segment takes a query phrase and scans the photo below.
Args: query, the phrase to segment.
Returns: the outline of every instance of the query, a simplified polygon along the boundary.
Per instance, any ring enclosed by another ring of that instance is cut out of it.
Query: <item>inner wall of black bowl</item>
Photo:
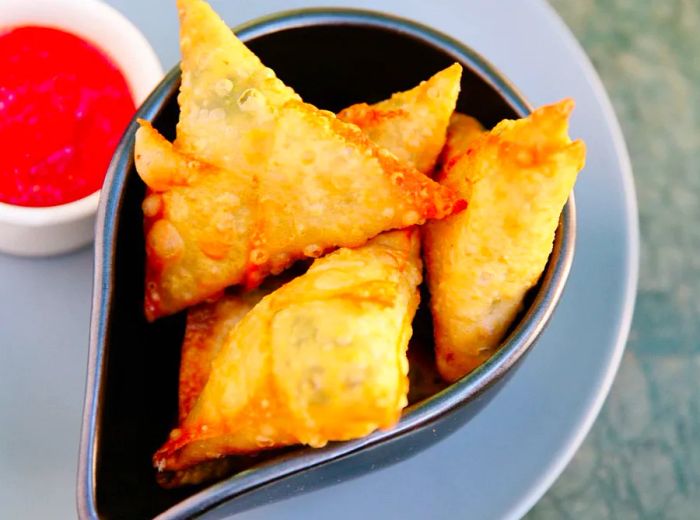
[[[165,440],[177,417],[177,389],[180,347],[184,326],[184,313],[148,324],[143,317],[144,241],[140,206],[145,189],[131,164],[117,217],[117,239],[113,281],[114,297],[105,349],[108,354],[105,389],[102,398],[97,476],[97,505],[100,515],[110,518],[144,518],[156,515],[200,489],[195,487],[166,491],[156,485],[151,460],[152,454]],[[409,35],[382,28],[351,25],[339,25],[331,27],[298,27],[258,37],[247,43],[255,53],[306,100],[322,108],[335,111],[358,101],[374,102],[387,97],[392,93],[410,88],[455,61],[453,56]],[[465,67],[458,109],[476,117],[489,127],[504,118],[518,117],[513,109],[489,84]],[[167,137],[173,138],[178,114],[175,89],[162,86],[163,106],[153,124]],[[417,318],[416,335],[424,349],[430,349],[430,324],[424,302]],[[429,351],[417,354],[432,363]]]
[[[409,89],[458,60],[447,53],[409,35],[376,27],[343,25],[337,26],[312,26],[285,30],[258,38],[247,43],[266,65],[272,68],[283,81],[294,88],[304,100],[324,109],[336,112],[354,103],[362,102],[373,103],[389,97],[392,93]],[[518,117],[514,111],[493,88],[472,71],[465,68],[462,79],[458,109],[475,117],[489,128],[504,118]]]

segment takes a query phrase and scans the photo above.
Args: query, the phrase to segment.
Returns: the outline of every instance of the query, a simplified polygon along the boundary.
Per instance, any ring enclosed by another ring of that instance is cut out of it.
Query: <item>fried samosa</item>
[[[145,122],[136,134],[135,159],[137,171],[150,190],[144,205],[147,247],[146,314],[149,321],[200,302],[236,283],[256,287],[269,273],[278,273],[300,257],[316,257],[338,246],[356,247],[383,231],[419,224],[430,218],[441,218],[466,206],[455,194],[371,142],[357,127],[303,102],[249,51],[206,3],[200,0],[179,0],[182,56],[181,116],[174,147]]]
[[[395,154],[400,160],[413,165],[427,176],[432,174],[436,161],[445,142],[447,125],[455,108],[459,92],[462,69],[461,65],[455,63],[410,90],[394,94],[388,99],[372,105],[361,103],[350,106],[337,114],[340,119],[358,125],[371,140]]]
[[[526,292],[537,283],[549,257],[560,214],[585,160],[585,144],[579,140],[572,142],[568,135],[568,119],[574,104],[570,99],[538,109],[524,119],[502,121],[492,130],[467,140],[467,150],[446,164],[438,176],[439,182],[456,190],[469,202],[468,208],[460,214],[424,227],[424,250],[434,326],[437,364],[441,375],[448,381],[456,380],[475,368],[493,353],[519,311]]]
[[[382,234],[358,249],[342,248],[314,262],[308,271],[266,296],[225,335],[212,335],[217,345],[209,376],[195,404],[161,449],[154,455],[154,464],[162,472],[178,471],[202,462],[232,454],[244,454],[294,444],[321,446],[330,441],[356,438],[396,423],[405,404],[408,384],[406,350],[411,333],[411,324],[419,299],[418,286],[421,280],[418,231],[414,228]]]

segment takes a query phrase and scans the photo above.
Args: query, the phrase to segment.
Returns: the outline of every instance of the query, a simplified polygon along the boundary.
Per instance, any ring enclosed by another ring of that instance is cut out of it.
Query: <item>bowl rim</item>
[[[333,462],[429,425],[476,398],[499,381],[530,349],[548,322],[560,299],[573,262],[576,230],[575,200],[572,192],[561,214],[551,255],[530,306],[496,352],[478,368],[434,395],[407,408],[398,423],[390,429],[376,431],[362,438],[330,444],[323,448],[301,448],[257,465],[252,469],[218,481],[170,507],[155,517],[161,520],[183,518],[202,514],[237,496],[310,469]],[[97,518],[96,490],[97,444],[100,426],[97,419],[101,411],[102,389],[100,384],[105,362],[104,341],[106,337],[116,238],[114,219],[123,196],[122,186],[130,160],[128,156],[133,149],[136,124],[134,118],[117,149],[104,184],[106,196],[101,199],[98,211],[93,298],[86,391],[79,456],[77,493],[78,511],[81,518]],[[240,24],[233,29],[243,41],[282,30],[309,26],[338,25],[367,26],[402,33],[437,48],[461,62],[499,93],[521,118],[532,112],[532,107],[506,77],[478,53],[464,43],[418,22],[379,11],[347,8],[306,8],[281,11]],[[151,119],[158,113],[164,94],[177,88],[180,72],[178,63],[166,76],[137,112],[136,117]]]
[[[163,78],[162,65],[149,42],[140,30],[118,10],[99,0],[8,0],[2,0],[3,5],[0,17],[0,31],[26,25],[34,25],[64,30],[89,42],[109,57],[118,67],[127,83],[136,107],[142,103],[152,90],[158,78]],[[96,213],[102,188],[98,188],[95,192],[70,202],[48,206],[24,206],[0,201],[0,223],[5,222],[30,228],[63,223],[81,219]],[[128,61],[124,59],[124,51],[119,48],[124,46],[129,54],[135,57]]]

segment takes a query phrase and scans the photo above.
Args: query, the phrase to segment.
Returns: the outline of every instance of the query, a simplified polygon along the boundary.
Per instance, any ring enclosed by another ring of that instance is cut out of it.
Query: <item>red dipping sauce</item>
[[[135,111],[134,101],[122,72],[94,45],[72,34],[54,28],[27,26],[0,31],[0,202],[23,206],[37,207],[58,205],[78,200],[100,189],[111,157],[122,134]]]

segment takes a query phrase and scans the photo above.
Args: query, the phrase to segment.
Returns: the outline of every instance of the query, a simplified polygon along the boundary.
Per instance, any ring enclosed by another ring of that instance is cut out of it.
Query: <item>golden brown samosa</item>
[[[462,67],[456,63],[409,90],[393,94],[390,98],[372,105],[358,103],[342,110],[338,115],[340,119],[358,125],[371,140],[395,154],[399,159],[414,166],[426,175],[431,175],[439,154],[445,143],[447,125],[455,108],[459,92]]]
[[[135,159],[138,172],[149,188],[149,197],[144,203],[147,249],[146,316],[151,320],[200,302],[235,283],[255,287],[267,274],[280,272],[300,257],[316,257],[337,246],[357,247],[382,231],[423,223],[426,219],[443,217],[464,207],[464,201],[370,141],[357,127],[301,101],[242,44],[203,0],[179,0],[183,80],[179,99],[181,115],[174,147],[144,122],[136,135]]]
[[[478,366],[493,353],[520,309],[524,295],[537,281],[546,265],[561,211],[585,162],[585,144],[579,140],[572,142],[568,135],[568,120],[574,101],[565,101],[538,109],[525,119],[502,121],[492,130],[469,140],[465,152],[445,165],[438,177],[439,182],[456,190],[469,201],[468,208],[460,214],[424,227],[424,250],[434,326],[437,362],[440,373],[447,381],[454,381]]]
[[[344,440],[363,436],[378,428],[389,427],[397,421],[406,402],[408,367],[405,353],[411,333],[411,324],[419,299],[418,286],[422,278],[416,228],[383,234],[358,249],[342,248],[314,262],[307,272],[263,298],[226,336],[214,358],[208,379],[193,408],[154,457],[154,464],[161,471],[179,471],[201,462],[232,454],[242,454],[298,443],[319,447],[332,440]]]

